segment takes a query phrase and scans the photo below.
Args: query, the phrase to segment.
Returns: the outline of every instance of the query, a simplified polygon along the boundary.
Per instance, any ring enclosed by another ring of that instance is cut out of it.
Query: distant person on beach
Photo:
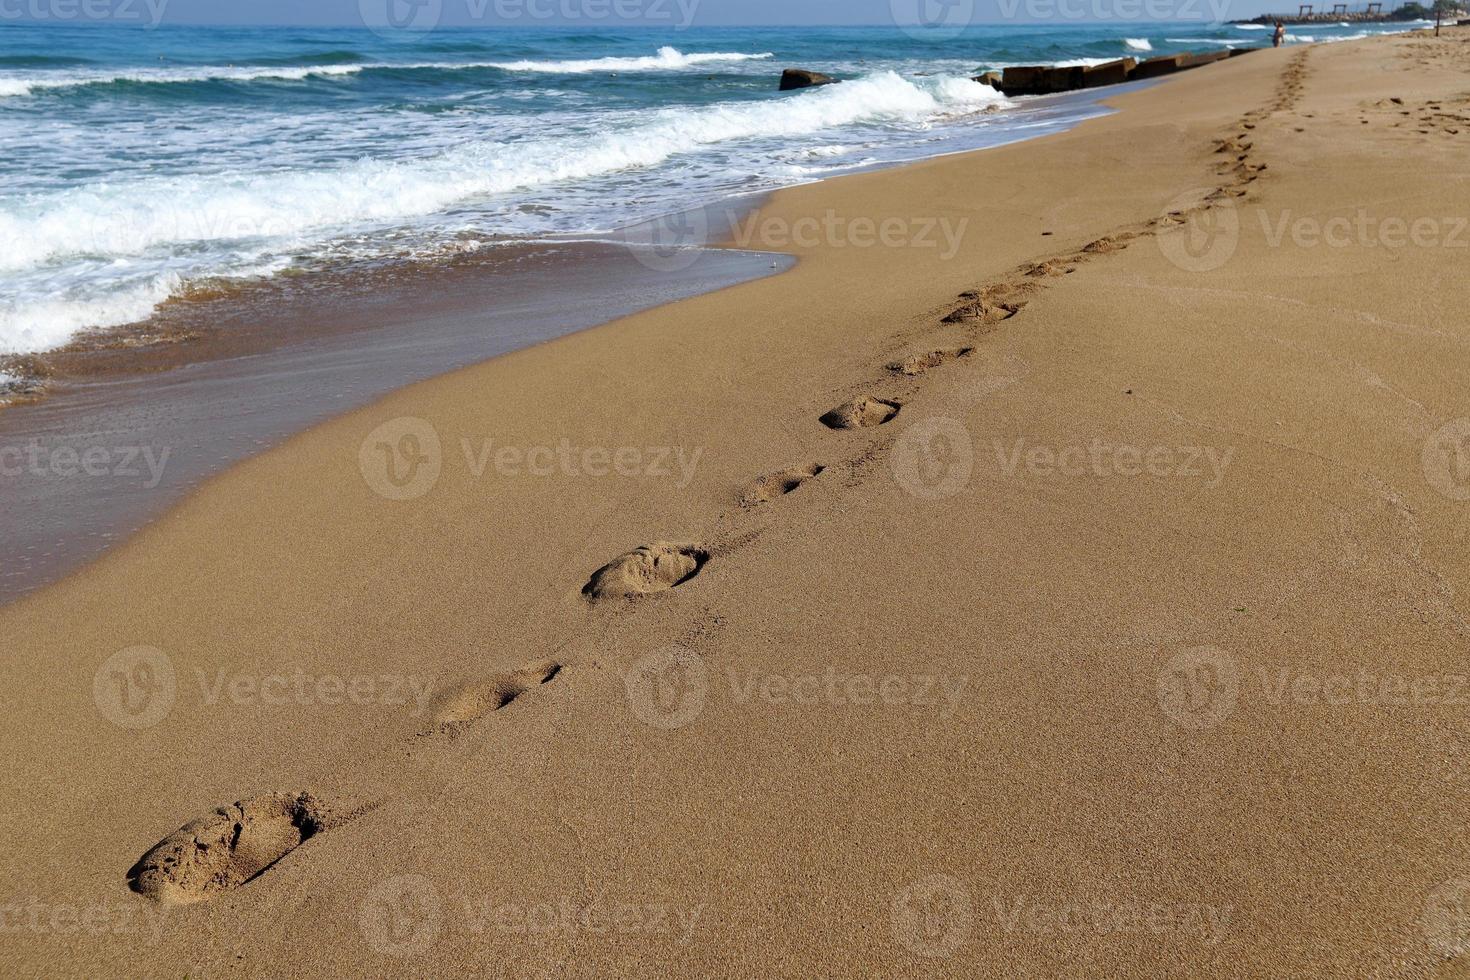
[[[1279,47],[1283,44],[1285,37],[1285,28],[1283,22],[1277,21],[1275,27],[1273,38],[1273,47]]]

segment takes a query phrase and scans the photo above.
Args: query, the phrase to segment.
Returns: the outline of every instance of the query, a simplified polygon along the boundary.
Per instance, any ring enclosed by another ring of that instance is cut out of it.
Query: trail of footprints
[[[149,850],[126,873],[129,889],[160,904],[185,905],[208,900],[252,881],[312,838],[341,826],[375,807],[324,800],[305,791],[261,794],[219,808],[180,827]],[[461,684],[439,700],[434,709],[434,724],[420,735],[444,733],[455,736],[480,719],[503,708],[559,675],[562,665],[554,660],[530,662],[515,671]]]
[[[328,802],[303,791],[259,795],[224,806],[179,828],[144,854],[126,874],[130,889],[160,903],[187,904],[207,900],[249,883],[316,836],[339,827],[369,809]],[[1307,49],[1289,65],[1272,106],[1247,114],[1232,134],[1216,142],[1216,153],[1228,158],[1216,168],[1227,180],[1194,209],[1171,213],[1089,243],[1078,251],[1023,265],[1002,281],[963,293],[939,321],[944,328],[958,327],[975,339],[1024,312],[1028,299],[1091,260],[1126,249],[1132,240],[1159,233],[1186,220],[1190,213],[1240,195],[1267,167],[1253,157],[1252,129],[1273,113],[1293,110],[1301,94]],[[592,574],[580,591],[591,606],[632,601],[678,588],[700,574],[713,552],[692,542],[657,542],[621,554]],[[562,663],[542,659],[508,673],[463,683],[437,702],[431,727],[419,734],[457,734],[558,678]],[[820,416],[817,422],[833,431],[870,429],[890,424],[902,411],[903,399],[884,391],[851,398]],[[737,499],[742,509],[760,508],[793,493],[822,474],[827,465],[812,461],[761,476],[746,486]],[[885,365],[887,377],[914,384],[933,371],[972,356],[975,346],[952,344],[902,357]],[[875,452],[871,444],[858,454]]]
[[[1470,59],[1467,53],[1465,41],[1452,35],[1437,38],[1429,35],[1412,36],[1404,46],[1403,60],[1418,68],[1437,67],[1465,70]]]
[[[1437,142],[1439,137],[1463,140],[1470,135],[1470,93],[1462,93],[1447,99],[1436,99],[1410,104],[1400,97],[1381,100],[1366,106],[1362,121],[1366,124],[1369,114],[1376,110],[1395,120],[1391,127],[1413,132],[1413,138],[1426,136]],[[1408,40],[1404,47],[1403,59],[1411,64],[1411,70],[1435,67],[1462,72],[1470,70],[1470,46],[1462,38],[1419,36]]]
[[[1459,96],[1449,99],[1435,99],[1411,104],[1396,96],[1365,104],[1361,107],[1360,124],[1370,125],[1373,115],[1393,119],[1388,128],[1402,130],[1413,139],[1415,134],[1422,136],[1458,137],[1464,134],[1470,135],[1470,96]]]
[[[1268,164],[1258,159],[1254,138],[1259,125],[1274,114],[1294,112],[1298,106],[1307,74],[1306,63],[1311,49],[1304,49],[1294,56],[1283,73],[1281,82],[1270,105],[1246,113],[1231,130],[1230,135],[1217,139],[1214,144],[1214,154],[1223,158],[1215,166],[1216,175],[1226,179],[1206,194],[1198,205],[1170,212],[1149,222],[1140,230],[1140,234],[1155,234],[1186,223],[1193,217],[1211,210],[1223,203],[1236,201],[1247,196],[1251,186],[1268,171]],[[1302,118],[1313,119],[1313,114],[1305,113]],[[1293,127],[1295,132],[1304,132],[1303,127]]]

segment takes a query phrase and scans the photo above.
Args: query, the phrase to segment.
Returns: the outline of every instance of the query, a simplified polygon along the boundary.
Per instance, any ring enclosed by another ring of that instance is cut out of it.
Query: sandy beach
[[[13,976],[1446,976],[1470,973],[1470,897],[1466,501],[1470,499],[1466,143],[1470,135],[1470,29],[1250,53],[1109,99],[1115,113],[1043,139],[783,190],[736,229],[736,247],[795,255],[792,270],[651,310],[419,383],[314,428],[209,480],[160,521],[65,580],[0,609],[11,669],[0,787],[0,971]]]

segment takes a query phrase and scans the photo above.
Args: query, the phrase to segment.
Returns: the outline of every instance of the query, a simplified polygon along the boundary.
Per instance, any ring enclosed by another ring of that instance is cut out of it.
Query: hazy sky
[[[1092,21],[1142,22],[1177,20],[1200,22],[1252,17],[1269,9],[1292,7],[1287,0],[1215,0],[0,0],[0,26],[18,20],[63,23],[289,24],[362,26],[366,22],[410,23],[432,17],[434,24],[497,27],[571,25],[602,28],[809,24],[870,24],[1055,23],[1061,27]]]

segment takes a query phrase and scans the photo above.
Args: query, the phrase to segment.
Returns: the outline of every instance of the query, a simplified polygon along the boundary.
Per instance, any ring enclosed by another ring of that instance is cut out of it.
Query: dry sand
[[[1113,100],[1119,113],[1044,140],[781,192],[759,215],[757,247],[803,218],[898,220],[885,246],[822,233],[791,273],[656,310],[409,388],[237,467],[105,560],[0,614],[9,657],[0,837],[5,843],[0,973],[42,976],[614,976],[1437,975],[1470,960],[1467,561],[1467,235],[1470,34],[1455,32],[1251,54]],[[964,231],[956,255],[908,241],[917,221]],[[563,444],[627,475],[589,476]]]

